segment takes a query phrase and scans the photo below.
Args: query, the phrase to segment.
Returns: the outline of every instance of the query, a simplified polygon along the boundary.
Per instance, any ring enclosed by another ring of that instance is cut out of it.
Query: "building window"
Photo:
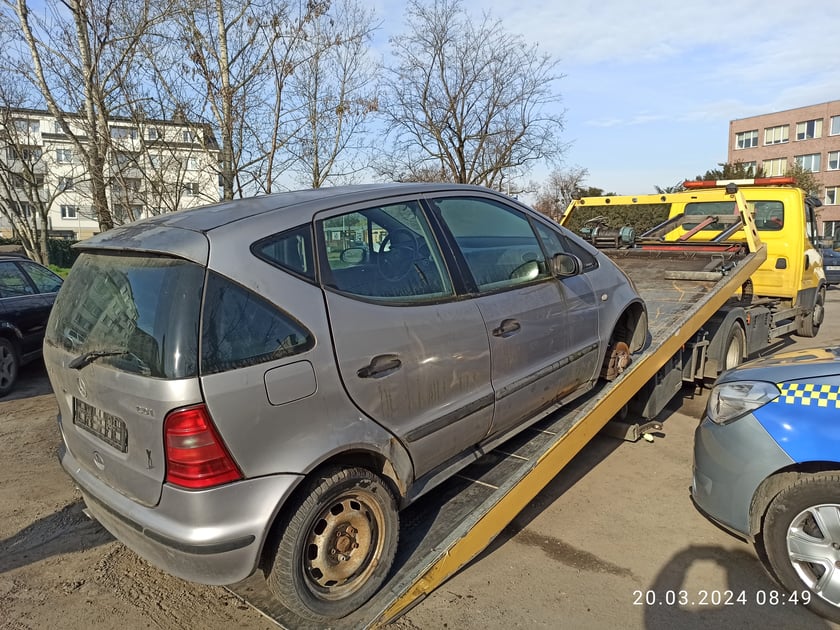
[[[112,138],[117,139],[138,139],[138,132],[136,128],[132,127],[112,126],[110,129],[110,134]]]
[[[764,144],[768,145],[786,143],[789,141],[789,125],[783,125],[779,126],[765,128],[765,135]]]
[[[183,142],[187,143],[191,143],[198,142],[199,138],[197,133],[192,130],[182,130],[182,138]]]
[[[830,120],[830,135],[840,135],[840,116],[832,116]]]
[[[72,149],[66,148],[64,149],[56,149],[56,163],[68,164],[72,162]]]
[[[14,119],[13,124],[15,131],[26,134],[31,134],[38,133],[40,129],[40,124],[38,120],[28,119]]]
[[[822,136],[822,118],[813,120],[797,123],[796,130],[796,140],[803,140],[819,138]]]
[[[39,187],[44,185],[44,174],[20,173],[11,173],[11,182],[14,188],[24,189],[32,186]]]
[[[137,154],[129,152],[115,152],[114,157],[116,165],[121,167],[132,166],[136,165],[138,156]]]
[[[30,162],[39,160],[43,154],[39,147],[27,146],[6,146],[6,156],[7,160],[20,160]]]
[[[741,149],[757,147],[758,145],[758,130],[750,130],[752,131],[741,132],[736,134],[736,148]]]
[[[198,158],[196,157],[188,157],[186,163],[186,168],[189,170],[198,170],[199,166],[198,165]]]
[[[149,127],[148,129],[147,127],[147,137],[149,141],[153,141],[157,140],[160,136],[157,128],[153,127]]]
[[[34,207],[31,203],[27,202],[14,202],[13,206],[16,211],[17,215],[22,217],[31,218],[34,212]]]
[[[53,123],[53,132],[56,134],[64,134],[64,130],[60,121],[56,119]]]
[[[61,219],[76,219],[77,217],[78,207],[74,205],[60,205]]]
[[[787,162],[786,158],[777,158],[779,159],[764,160],[762,163],[762,168],[765,177],[779,176],[784,175],[787,169]]]
[[[195,182],[184,183],[184,194],[187,196],[199,196],[199,184]]]
[[[827,170],[836,170],[840,169],[840,151],[834,151],[828,153],[828,163]]]
[[[58,187],[60,191],[67,191],[72,190],[74,186],[74,182],[72,177],[68,177],[60,176],[58,179]]]
[[[813,172],[819,172],[820,170],[821,155],[818,153],[813,154],[803,155],[794,157],[796,162],[803,170]]]
[[[825,192],[825,205],[836,205],[840,196],[838,196],[838,191],[840,191],[840,187],[826,187]]]

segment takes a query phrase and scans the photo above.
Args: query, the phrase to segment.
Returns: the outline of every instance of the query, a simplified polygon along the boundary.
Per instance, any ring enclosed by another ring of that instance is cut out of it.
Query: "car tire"
[[[812,338],[816,336],[824,319],[825,291],[825,287],[821,286],[818,291],[813,308],[810,312],[798,317],[797,320],[797,336]]]
[[[840,622],[840,551],[840,472],[810,474],[802,477],[781,491],[770,503],[762,526],[762,545],[769,571],[790,593],[810,591],[810,602],[806,605],[818,614],[835,622]],[[826,594],[822,588],[830,575],[834,575],[834,588]],[[826,526],[827,518],[834,522],[832,527]],[[804,556],[806,549],[809,555],[807,562]],[[803,597],[798,597],[798,603],[803,604]]]
[[[0,337],[0,397],[7,395],[13,389],[18,377],[20,366],[20,362],[18,353],[14,343],[6,337]]]
[[[746,341],[744,331],[738,323],[734,322],[728,333],[721,357],[720,366],[722,372],[736,367],[742,363],[746,346]]]
[[[266,576],[268,587],[283,606],[303,618],[321,623],[345,617],[359,608],[377,591],[388,575],[396,550],[399,532],[399,518],[394,496],[386,482],[368,470],[361,468],[329,468],[304,483],[297,503],[290,506],[288,518],[282,523],[276,550]]]

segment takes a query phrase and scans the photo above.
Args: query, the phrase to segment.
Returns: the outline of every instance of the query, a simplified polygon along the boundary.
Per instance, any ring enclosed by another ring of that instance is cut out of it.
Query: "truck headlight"
[[[780,395],[780,391],[775,384],[761,381],[737,381],[714,385],[707,406],[706,413],[711,420],[718,424],[725,424],[735,420],[775,399]]]

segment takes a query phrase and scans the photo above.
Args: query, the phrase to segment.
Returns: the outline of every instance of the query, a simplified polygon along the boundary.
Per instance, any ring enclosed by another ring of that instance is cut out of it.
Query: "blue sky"
[[[590,172],[585,184],[621,194],[652,193],[655,186],[667,186],[702,173],[726,160],[729,120],[840,99],[840,48],[840,0],[813,0],[805,4],[790,0],[707,0],[703,3],[674,0],[477,0],[464,3],[476,16],[487,10],[510,30],[559,60],[558,71],[565,75],[555,86],[562,96],[566,123],[563,139],[571,144],[561,166],[581,166]],[[387,53],[387,36],[403,31],[404,0],[376,0],[372,5],[383,25],[376,42]],[[549,165],[538,165],[529,176],[539,183],[551,169]]]

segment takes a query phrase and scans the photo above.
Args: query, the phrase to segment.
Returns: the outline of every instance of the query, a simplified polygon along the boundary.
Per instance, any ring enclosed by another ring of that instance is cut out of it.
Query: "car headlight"
[[[761,381],[736,381],[714,385],[708,402],[706,413],[711,420],[718,424],[724,424],[735,420],[775,399],[780,395],[780,391],[775,384]]]

